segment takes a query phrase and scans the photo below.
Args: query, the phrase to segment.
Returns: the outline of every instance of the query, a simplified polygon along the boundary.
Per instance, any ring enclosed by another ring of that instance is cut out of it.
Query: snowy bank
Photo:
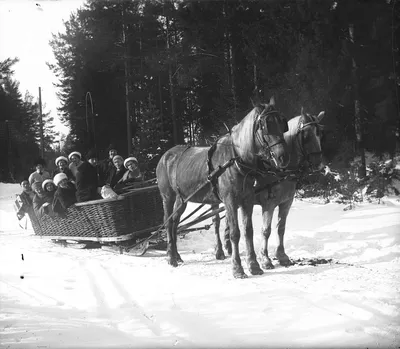
[[[1,299],[0,330],[0,345],[5,348],[214,348],[294,348],[303,347],[350,348],[354,347],[383,348],[397,348],[400,341],[400,207],[397,198],[384,198],[385,204],[360,204],[352,211],[343,211],[343,205],[334,204],[320,205],[296,200],[288,217],[286,236],[286,252],[292,258],[333,258],[333,263],[314,266],[293,266],[286,268],[278,265],[261,276],[252,276],[244,280],[235,280],[231,274],[230,260],[216,261],[213,253],[214,235],[212,230],[190,233],[178,242],[184,264],[176,268],[168,267],[162,251],[150,250],[142,257],[114,254],[98,249],[79,249],[65,248],[34,235],[32,230],[23,230],[18,226],[12,206],[14,194],[20,192],[19,185],[0,184],[0,295]],[[260,250],[261,208],[255,207],[253,218],[256,250]],[[272,256],[277,245],[271,237],[269,251]],[[242,260],[245,266],[244,239],[240,244]]]

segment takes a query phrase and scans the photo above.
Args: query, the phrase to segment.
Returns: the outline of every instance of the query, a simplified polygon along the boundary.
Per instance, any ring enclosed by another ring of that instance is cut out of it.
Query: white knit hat
[[[116,155],[112,158],[112,162],[113,161],[118,158],[122,160],[123,161],[124,160],[122,156],[118,155]]]
[[[51,179],[47,179],[43,181],[42,186],[43,190],[45,190],[45,186],[49,183],[53,183],[54,184],[53,180]]]
[[[77,155],[81,160],[82,157],[81,153],[76,151],[74,151],[70,153],[68,157],[69,160],[71,160],[71,158],[73,155]]]
[[[53,180],[55,185],[58,186],[59,183],[64,179],[68,179],[67,175],[64,173],[59,173],[55,175]]]
[[[68,159],[66,157],[62,156],[58,157],[55,161],[55,163],[58,167],[58,162],[62,160],[63,160],[67,163],[68,163]]]
[[[138,160],[134,157],[129,157],[125,159],[124,164],[124,166],[127,170],[127,163],[131,161],[133,161],[137,163],[138,163]]]

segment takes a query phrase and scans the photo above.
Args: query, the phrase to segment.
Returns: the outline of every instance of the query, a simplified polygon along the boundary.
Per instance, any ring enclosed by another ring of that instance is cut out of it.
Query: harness
[[[218,187],[218,179],[227,169],[229,167],[235,164],[238,171],[246,178],[250,175],[255,178],[260,175],[264,175],[267,173],[258,167],[254,168],[242,162],[240,157],[236,153],[234,145],[233,144],[233,149],[235,156],[221,166],[220,164],[216,170],[212,163],[212,158],[217,148],[218,138],[207,151],[207,160],[208,174],[207,181],[211,184],[213,193],[218,200],[222,203]],[[257,140],[262,148],[266,149],[270,156],[276,164],[275,155],[272,148],[284,142],[283,139],[270,146],[263,134],[268,132],[266,122],[268,115],[278,113],[275,109],[267,112],[263,112],[258,115],[254,127],[253,133],[255,137],[254,141]],[[182,196],[176,180],[176,173],[179,162],[178,160],[175,170],[175,185],[179,194]],[[256,127],[262,128],[262,136],[258,134]],[[191,147],[189,144],[186,149],[179,155],[182,156],[185,151]],[[284,131],[286,132],[288,127],[285,119],[285,127]],[[262,122],[262,117],[265,117],[265,122]],[[245,186],[245,180],[242,185]]]
[[[254,125],[254,128],[253,133],[255,137],[254,141],[258,141],[261,147],[262,148],[266,149],[269,154],[270,157],[275,164],[276,167],[277,165],[276,158],[275,154],[272,149],[274,147],[277,145],[284,143],[283,139],[271,145],[270,146],[268,142],[265,138],[265,134],[268,134],[268,129],[266,125],[266,122],[268,115],[274,114],[278,114],[280,113],[276,110],[271,110],[267,112],[263,112],[257,116],[257,121]],[[284,132],[288,131],[288,125],[286,119],[284,119]],[[257,131],[256,127],[260,128],[263,132],[261,137]],[[264,122],[263,123],[261,117],[265,116]]]
[[[212,189],[212,191],[218,200],[222,202],[221,197],[220,199],[219,191],[217,185],[218,177],[216,176],[211,176],[212,172],[215,170],[212,163],[212,157],[217,147],[217,141],[213,143],[213,144],[209,149],[207,155],[207,161],[208,171],[209,175],[207,179],[211,183]]]
[[[297,145],[299,148],[306,162],[311,155],[318,155],[322,154],[322,151],[306,153],[302,144],[306,142],[301,142],[297,140]],[[320,126],[318,122],[316,121],[310,121],[312,122],[305,123],[299,122],[298,127],[296,133],[296,135],[299,134],[303,135],[302,134],[303,129],[310,125],[314,125],[319,129]]]
[[[255,195],[265,190],[268,190],[268,194],[271,195],[272,189],[273,187],[286,180],[294,181],[298,184],[302,178],[309,172],[309,170],[306,165],[308,157],[315,154],[321,154],[321,151],[307,153],[302,145],[305,142],[300,142],[297,137],[297,146],[299,147],[300,151],[303,156],[305,162],[299,165],[298,169],[294,170],[277,170],[273,168],[268,169],[265,173],[272,176],[276,178],[276,180],[270,183],[267,183],[261,186],[255,188]],[[296,132],[296,136],[300,133],[301,135],[304,128],[310,125],[316,125],[316,127],[319,127],[319,123],[316,121],[312,121],[307,123],[299,122]],[[320,172],[318,171],[312,171],[315,172]],[[260,165],[263,166],[263,164]]]

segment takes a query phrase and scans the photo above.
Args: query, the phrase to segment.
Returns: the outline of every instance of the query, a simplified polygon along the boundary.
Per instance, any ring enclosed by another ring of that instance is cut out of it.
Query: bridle
[[[280,114],[277,110],[272,110],[265,112],[265,110],[257,116],[257,121],[255,124],[255,130],[254,132],[255,136],[255,140],[257,140],[261,147],[269,156],[268,160],[272,159],[272,160],[277,168],[278,164],[276,159],[276,155],[273,150],[274,147],[285,143],[284,136],[278,141],[274,144],[270,145],[265,136],[268,132],[267,124],[266,123],[269,115],[278,114],[278,118],[279,118],[285,123],[284,132],[288,131],[288,125],[286,119],[283,119]],[[259,128],[261,131],[261,136],[258,132]]]
[[[309,160],[311,156],[316,155],[318,156],[322,155],[322,150],[318,151],[306,152],[306,151],[304,147],[304,136],[303,130],[308,126],[314,125],[317,129],[318,130],[320,131],[321,125],[317,122],[319,121],[312,121],[305,123],[299,121],[298,127],[296,132],[296,136],[300,135],[301,140],[297,139],[298,146],[300,150],[303,157],[303,161],[307,163],[311,163],[310,162]]]

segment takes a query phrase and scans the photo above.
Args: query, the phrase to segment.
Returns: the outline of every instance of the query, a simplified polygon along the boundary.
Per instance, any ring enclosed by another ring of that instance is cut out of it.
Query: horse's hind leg
[[[276,251],[276,256],[280,264],[284,266],[289,266],[294,264],[285,253],[284,242],[284,237],[286,225],[286,220],[293,201],[293,197],[292,199],[284,202],[279,205],[279,210],[277,228],[278,230],[279,244]]]
[[[176,198],[173,210],[178,210],[172,218],[172,233],[173,231],[172,238],[172,246],[175,256],[177,263],[183,263],[183,261],[178,251],[177,246],[177,231],[181,215],[182,215],[186,208],[187,204],[183,202],[182,198],[178,196],[176,196]]]
[[[268,254],[268,241],[271,234],[271,225],[274,211],[275,207],[274,205],[269,205],[265,202],[262,206],[262,215],[263,219],[262,236],[262,246],[261,250],[262,266],[265,269],[274,269],[274,266]]]
[[[176,254],[174,251],[174,246],[173,242],[174,238],[173,227],[173,223],[172,219],[169,219],[165,226],[167,235],[167,260],[169,264],[175,267],[178,265],[176,258]],[[167,194],[161,193],[162,198],[163,202],[164,216],[164,222],[167,221],[168,217],[172,214],[173,210],[173,203],[174,205],[176,195],[172,191]]]
[[[228,221],[226,219],[226,225],[224,233],[224,247],[227,252],[227,253],[230,257],[232,254],[232,246],[230,238],[230,233]]]
[[[174,230],[173,217],[165,224],[165,228],[167,232],[167,259],[168,263],[174,267],[178,267],[178,263],[176,259],[176,252],[175,248],[176,244],[174,244],[174,240],[176,240],[176,230],[174,235]],[[164,215],[164,222],[166,222],[168,218],[173,212],[176,195],[172,190],[167,193],[160,193],[163,201]]]
[[[225,256],[224,252],[222,248],[222,243],[220,237],[220,230],[219,232],[220,224],[220,219],[219,214],[215,214],[217,215],[213,216],[214,231],[216,239],[215,256],[216,260],[224,260]],[[211,205],[212,210],[218,209],[218,205]]]

